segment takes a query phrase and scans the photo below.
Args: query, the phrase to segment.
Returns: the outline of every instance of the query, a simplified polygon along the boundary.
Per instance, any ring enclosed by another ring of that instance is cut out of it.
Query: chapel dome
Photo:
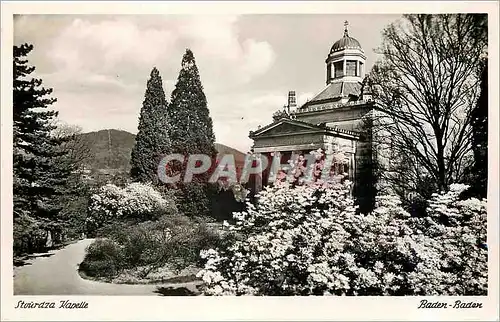
[[[330,54],[333,53],[341,51],[345,49],[357,49],[361,51],[363,51],[363,50],[358,40],[354,38],[349,36],[348,30],[347,28],[348,24],[347,20],[344,24],[345,28],[343,37],[334,43],[332,47],[331,46]]]
[[[359,42],[359,41],[354,38],[347,35],[344,35],[341,39],[335,42],[331,48],[330,53],[341,51],[345,49],[358,49],[362,51],[362,48]]]

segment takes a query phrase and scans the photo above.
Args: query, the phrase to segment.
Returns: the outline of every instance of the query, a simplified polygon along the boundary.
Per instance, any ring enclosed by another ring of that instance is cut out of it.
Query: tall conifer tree
[[[159,183],[157,169],[162,156],[170,151],[170,141],[168,131],[167,101],[165,95],[160,74],[156,68],[153,68],[148,81],[142,108],[140,114],[138,130],[135,145],[132,151],[131,158],[131,176],[134,181],[145,182]]]
[[[171,103],[168,109],[170,119],[171,129],[172,148],[177,153],[185,154],[194,153],[205,154],[211,156],[215,156],[216,150],[214,145],[215,139],[213,128],[212,120],[209,114],[206,97],[204,93],[198,69],[196,65],[194,56],[192,51],[187,49],[182,59],[181,69],[177,81],[175,88],[171,96]]]
[[[25,58],[33,49],[32,45],[13,46],[13,182],[14,216],[14,239],[15,251],[34,251],[39,249],[49,231],[53,233],[60,233],[63,223],[59,215],[61,208],[59,197],[65,193],[65,186],[72,169],[71,165],[62,161],[66,153],[60,149],[61,144],[65,140],[56,138],[51,133],[55,129],[54,122],[58,112],[46,109],[57,100],[49,96],[53,89],[42,87],[42,80],[29,77],[34,72],[35,67],[29,65]]]
[[[170,104],[168,108],[170,126],[170,135],[172,142],[172,152],[187,156],[191,154],[204,154],[210,156],[214,161],[217,151],[214,146],[215,140],[212,120],[209,114],[206,98],[192,51],[187,49],[182,59],[181,68],[174,91],[172,92]],[[180,199],[181,199],[180,207],[187,215],[202,215],[209,214],[211,209],[210,200],[212,186],[207,184],[208,174],[196,176],[191,183],[180,185],[181,191]],[[184,173],[186,162],[177,168],[173,167],[173,171]]]

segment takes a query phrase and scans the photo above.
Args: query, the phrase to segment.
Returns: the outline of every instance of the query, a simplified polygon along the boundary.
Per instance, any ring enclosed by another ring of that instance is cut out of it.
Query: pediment
[[[313,124],[287,119],[283,119],[279,121],[271,124],[254,132],[253,133],[252,137],[272,136],[277,135],[295,134],[317,132],[321,132],[325,130]]]

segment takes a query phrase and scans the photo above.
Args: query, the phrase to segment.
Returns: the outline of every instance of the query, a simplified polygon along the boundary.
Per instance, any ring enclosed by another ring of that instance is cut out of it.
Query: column
[[[350,154],[349,167],[349,180],[352,182],[354,182],[355,176],[355,169],[356,171],[355,162],[355,154],[353,153]]]
[[[354,185],[355,183],[356,175],[356,160],[357,144],[355,140],[351,141],[351,147],[352,149],[350,157],[350,165],[349,169],[350,171],[349,175],[349,179]]]
[[[262,174],[263,176],[262,169],[262,164],[259,158],[259,161],[251,161],[254,162],[258,162],[257,165],[257,169],[259,170],[258,174],[251,174],[249,177],[249,184],[252,195],[255,195],[262,191],[263,185]],[[256,154],[256,156],[259,156],[263,154],[261,154]]]
[[[333,64],[329,63],[327,65],[327,72],[326,83],[329,84],[331,80],[332,76],[332,65]]]

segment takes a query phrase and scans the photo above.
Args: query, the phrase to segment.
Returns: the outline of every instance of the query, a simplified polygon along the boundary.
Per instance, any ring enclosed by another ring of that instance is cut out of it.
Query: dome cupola
[[[357,49],[363,51],[361,46],[359,42],[354,38],[344,35],[341,39],[335,42],[331,48],[330,53],[330,54],[341,51],[345,49]]]
[[[326,60],[327,68],[327,76],[326,83],[329,84],[335,82],[361,82],[364,77],[364,68],[366,57],[362,48],[358,40],[349,36],[348,27],[348,23],[346,20],[344,24],[345,28],[343,37],[335,42],[331,48]]]
[[[357,49],[363,51],[361,46],[358,40],[354,38],[349,36],[347,28],[348,24],[347,20],[344,24],[345,28],[343,37],[334,43],[332,47],[331,46],[330,54],[341,51],[345,49]]]

